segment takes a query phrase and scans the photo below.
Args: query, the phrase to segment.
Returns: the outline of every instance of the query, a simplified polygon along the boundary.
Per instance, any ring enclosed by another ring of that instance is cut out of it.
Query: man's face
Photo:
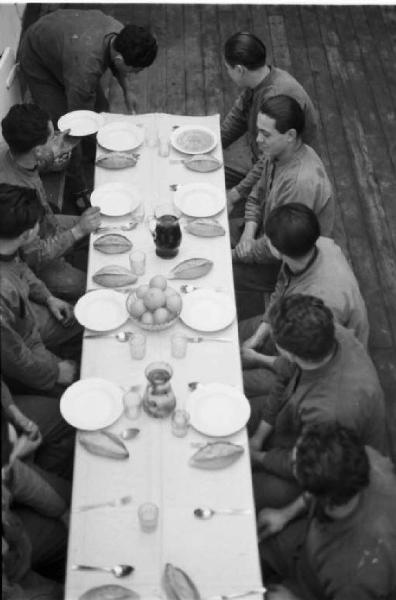
[[[39,230],[39,223],[37,222],[35,226],[31,229],[23,233],[24,237],[25,235],[24,243],[26,244],[30,243],[38,236]]]
[[[143,70],[143,67],[136,67],[128,65],[127,66],[121,55],[117,54],[114,58],[114,65],[117,72],[122,75],[132,74],[136,74]]]
[[[48,150],[51,150],[55,135],[54,127],[52,121],[48,121],[48,137],[45,143],[38,146],[36,146],[36,150],[40,153],[42,153]]]
[[[257,142],[260,152],[266,157],[273,159],[275,159],[279,157],[287,147],[289,142],[290,137],[289,132],[281,133],[276,129],[276,121],[265,114],[259,112],[257,118]]]

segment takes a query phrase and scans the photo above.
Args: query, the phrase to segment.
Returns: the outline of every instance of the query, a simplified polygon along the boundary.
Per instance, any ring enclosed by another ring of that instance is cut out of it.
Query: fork
[[[249,595],[258,594],[263,594],[267,591],[265,587],[261,587],[259,588],[253,589],[242,592],[240,592],[229,594],[225,594],[213,596],[207,598],[204,600],[232,600],[238,598],[242,598]]]
[[[209,337],[197,336],[193,336],[191,337],[186,337],[187,341],[193,343],[199,343],[208,341],[211,342],[220,342],[229,343],[233,341],[230,339],[218,337]]]
[[[115,500],[100,503],[83,505],[77,508],[74,512],[82,512],[93,509],[107,507],[117,507],[124,506],[132,502],[132,496],[128,495]]]

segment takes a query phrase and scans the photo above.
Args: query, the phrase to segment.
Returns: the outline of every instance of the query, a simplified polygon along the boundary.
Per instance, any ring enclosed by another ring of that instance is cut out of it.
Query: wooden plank
[[[339,42],[331,16],[331,11],[324,7],[320,8],[319,18],[316,18],[316,11],[309,10],[305,7],[300,7],[302,27],[307,40],[316,40],[317,46],[308,46],[308,53],[312,70],[319,74],[315,81],[327,144],[335,178],[336,196],[341,209],[345,229],[348,234],[348,246],[354,269],[367,305],[371,326],[371,343],[378,347],[392,347],[392,338],[389,333],[389,324],[382,296],[382,291],[373,254],[367,244],[367,231],[360,206],[355,175],[352,167],[350,154],[347,147],[341,115],[343,108],[343,100],[339,103],[333,87],[333,81],[329,68],[325,48],[336,49]],[[318,37],[318,23],[320,35]]]
[[[235,99],[239,93],[237,86],[232,81],[227,72],[224,62],[224,46],[229,37],[231,37],[237,30],[235,26],[234,15],[234,10],[232,6],[228,5],[220,5],[217,7],[219,31],[219,38],[221,49],[221,79],[223,95],[223,99],[221,113],[224,117],[230,109]]]
[[[155,61],[150,67],[148,71],[147,88],[147,112],[165,112],[167,100],[166,86],[167,70],[167,46],[166,23],[166,6],[162,4],[150,6],[150,26],[153,34],[156,38],[158,43],[158,53]]]
[[[222,91],[221,82],[219,79],[219,74],[221,70],[222,52],[219,41],[218,18],[216,5],[205,4],[201,6],[201,39],[203,51],[204,75],[206,102],[206,114],[210,115],[218,113],[222,108]]]
[[[391,47],[394,48],[396,47],[396,7],[391,5],[381,5],[380,8],[382,14],[384,25],[386,28],[387,33],[390,40]]]
[[[186,111],[185,92],[185,81],[184,76],[185,72],[184,57],[184,5],[166,4],[166,11],[167,52],[166,57],[166,112],[183,115]]]
[[[289,71],[291,67],[291,61],[287,39],[285,31],[285,28],[283,16],[279,15],[280,16],[269,16],[269,26],[272,43],[273,53],[273,62],[278,67]]]
[[[391,455],[396,464],[396,363],[395,348],[389,350],[375,349],[371,352],[372,358],[377,370],[385,397],[386,415],[387,428],[390,445]]]
[[[192,115],[205,115],[205,100],[203,70],[203,61],[202,50],[200,42],[201,38],[201,22],[200,7],[194,4],[184,6],[185,16],[185,25],[184,48],[185,61],[186,109],[187,114]]]
[[[254,34],[262,40],[266,47],[267,55],[267,64],[273,64],[273,54],[272,41],[270,31],[268,24],[268,18],[265,5],[251,5],[250,8],[251,12],[252,30]]]
[[[234,4],[234,18],[236,26],[235,32],[239,31],[244,32],[252,32],[252,26],[250,10],[249,6],[246,4]]]

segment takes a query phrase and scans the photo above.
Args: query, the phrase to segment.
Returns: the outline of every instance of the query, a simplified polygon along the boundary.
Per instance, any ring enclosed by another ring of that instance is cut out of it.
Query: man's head
[[[269,242],[272,253],[278,258],[284,256],[293,259],[300,259],[311,253],[315,246],[316,242],[320,235],[320,226],[317,218],[314,212],[308,207],[300,203],[289,203],[273,209],[269,215],[265,224],[265,233]]]
[[[54,133],[54,129],[48,113],[36,104],[17,104],[12,107],[2,121],[2,134],[12,153],[19,154],[24,154],[34,149],[39,146],[44,146],[50,141]]]
[[[0,183],[0,240],[15,240],[20,238],[22,244],[32,240],[37,234],[38,228],[38,224],[43,215],[44,210],[37,195],[36,190],[2,183]]]
[[[354,432],[334,423],[335,424],[319,424],[307,430],[298,440],[295,449],[295,475],[302,488],[315,496],[324,510],[345,505],[369,484],[369,463],[366,451]]]
[[[232,36],[226,41],[224,49],[225,64],[230,77],[238,86],[243,87],[246,85],[246,76],[249,72],[256,71],[266,65],[266,49],[261,40],[251,33],[245,32],[238,32]]]
[[[154,61],[156,57],[158,49],[157,41],[148,29],[134,25],[128,23],[114,39],[113,45],[115,66],[118,71],[126,73],[131,72],[137,72],[151,65]]]
[[[264,101],[260,107],[257,119],[257,142],[262,152],[267,156],[273,159],[279,158],[288,149],[296,144],[296,141],[300,139],[304,129],[305,123],[305,118],[304,113],[299,104],[295,99],[285,95],[278,95]]]
[[[281,299],[270,309],[269,318],[273,339],[280,354],[298,363],[301,361],[312,364],[312,367],[328,358],[334,349],[335,339],[334,319],[331,310],[325,305],[321,299],[312,296],[300,294],[295,294]]]

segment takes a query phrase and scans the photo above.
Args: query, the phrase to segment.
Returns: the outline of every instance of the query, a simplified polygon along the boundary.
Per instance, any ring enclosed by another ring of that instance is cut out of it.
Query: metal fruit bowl
[[[148,331],[161,331],[167,329],[173,325],[178,319],[180,315],[181,310],[176,314],[168,321],[162,324],[147,324],[143,323],[137,318],[131,315],[129,308],[131,303],[132,303],[138,298],[135,291],[133,289],[128,295],[126,301],[126,307],[130,318],[132,322],[142,329]]]

